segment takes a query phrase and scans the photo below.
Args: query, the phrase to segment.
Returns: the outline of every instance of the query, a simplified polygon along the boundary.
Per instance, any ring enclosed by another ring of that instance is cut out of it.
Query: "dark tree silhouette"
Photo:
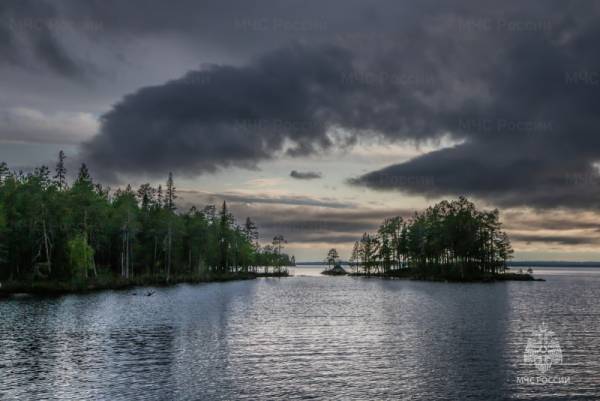
[[[56,179],[50,179],[48,168],[43,166],[28,174],[13,172],[4,163],[0,163],[0,282],[34,283],[40,281],[68,283],[86,288],[90,281],[133,280],[166,280],[191,278],[195,280],[220,275],[263,268],[288,266],[293,260],[282,252],[283,241],[276,246],[259,244],[257,226],[248,218],[243,226],[237,225],[225,202],[218,216],[214,204],[198,209],[194,207],[186,212],[178,211],[175,202],[177,198],[173,175],[169,174],[164,192],[161,186],[154,188],[149,184],[143,184],[135,192],[130,186],[112,191],[94,182],[86,165],[82,164],[72,185],[68,185],[64,165],[64,153],[60,152]]]
[[[332,247],[328,252],[326,259],[329,269],[331,269],[333,265],[334,266],[335,266],[339,259],[339,255],[336,249]]]
[[[59,151],[58,160],[55,170],[55,176],[53,177],[57,186],[60,191],[66,189],[66,177],[67,171],[65,163],[66,156],[62,149]]]
[[[461,279],[488,274],[497,274],[505,271],[507,261],[513,253],[507,234],[501,230],[498,210],[488,211],[478,211],[473,204],[463,197],[453,201],[443,201],[427,209],[422,213],[416,213],[412,219],[405,221],[400,217],[386,219],[379,228],[376,235],[364,234],[360,241],[355,243],[350,260],[357,271],[361,267],[366,275],[374,271],[385,274],[408,267],[421,276],[443,276],[456,277]]]

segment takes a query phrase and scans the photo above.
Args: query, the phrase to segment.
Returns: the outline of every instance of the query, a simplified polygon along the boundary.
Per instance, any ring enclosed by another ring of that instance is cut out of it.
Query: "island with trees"
[[[349,262],[352,271],[350,274],[356,276],[375,276],[447,281],[535,280],[530,273],[510,273],[506,263],[512,256],[513,252],[508,235],[501,228],[498,210],[480,211],[463,196],[457,200],[443,201],[406,220],[399,216],[386,219],[374,234],[364,233],[359,241],[355,242]],[[334,249],[329,251],[330,257],[338,254]]]
[[[342,275],[346,275],[347,273],[343,268],[341,264],[340,257],[336,249],[334,248],[329,250],[325,261],[328,265],[328,268],[321,272],[321,274],[328,275],[335,275],[333,276]]]
[[[259,245],[257,227],[250,218],[238,225],[224,202],[220,208],[210,205],[200,209],[193,207],[184,212],[177,209],[176,202],[177,196],[172,174],[168,174],[165,187],[144,184],[135,190],[129,186],[112,191],[93,181],[85,164],[81,165],[76,178],[70,185],[67,181],[64,154],[61,150],[54,173],[46,165],[27,173],[10,171],[5,162],[0,164],[0,295],[18,292],[50,293],[126,287],[134,285],[156,285],[183,282],[195,282],[253,278],[259,276],[284,276],[288,274],[287,266],[294,265],[294,259],[283,252],[286,240],[277,234],[271,244]]]

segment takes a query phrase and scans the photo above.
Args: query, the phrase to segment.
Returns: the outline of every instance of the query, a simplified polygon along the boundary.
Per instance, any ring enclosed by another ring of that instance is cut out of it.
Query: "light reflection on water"
[[[105,292],[48,299],[24,298],[0,301],[0,399],[209,400],[250,399],[426,399],[600,399],[600,308],[597,301],[600,269],[580,269],[574,274],[558,274],[550,269],[533,269],[547,282],[517,282],[486,284],[455,284],[342,277],[317,277],[321,268],[297,267],[296,277],[158,288],[152,297],[130,295],[131,291]],[[555,332],[563,351],[563,365],[552,367],[549,374],[571,377],[568,385],[551,384],[540,386],[516,384],[517,376],[540,375],[533,367],[522,363],[524,349],[532,330],[544,321]]]

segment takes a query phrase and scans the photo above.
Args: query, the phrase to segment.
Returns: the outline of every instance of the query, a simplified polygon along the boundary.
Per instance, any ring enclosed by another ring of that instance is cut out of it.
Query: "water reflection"
[[[159,288],[153,297],[133,296],[130,291],[110,292],[50,299],[14,299],[0,302],[0,398],[13,399],[145,400],[184,399],[396,399],[411,396],[416,399],[521,399],[541,397],[545,399],[594,399],[600,392],[597,376],[600,358],[600,310],[595,298],[595,289],[600,282],[600,275],[554,275],[542,283],[453,284],[340,277],[301,277]],[[554,371],[572,377],[572,385],[529,386],[515,383],[516,376],[534,373],[536,369],[523,363],[523,350],[532,329],[544,320],[556,333],[564,352],[564,363]]]

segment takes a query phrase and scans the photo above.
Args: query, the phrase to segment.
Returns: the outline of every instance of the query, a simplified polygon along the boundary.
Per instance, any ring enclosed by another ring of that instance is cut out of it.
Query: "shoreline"
[[[348,273],[347,276],[358,277],[396,279],[400,279],[424,281],[439,282],[468,283],[483,283],[507,281],[545,281],[545,279],[539,278],[535,278],[532,274],[526,273],[502,273],[482,275],[476,275],[464,277],[459,277],[451,275],[440,275],[440,276],[416,274],[407,270],[406,272],[374,273],[369,274],[365,273]]]
[[[194,276],[186,275],[176,276],[167,281],[164,277],[141,276],[131,279],[113,278],[93,279],[86,282],[53,281],[17,282],[4,282],[0,288],[0,300],[19,294],[38,296],[59,296],[73,294],[84,294],[109,290],[126,290],[144,286],[161,287],[167,287],[182,284],[188,284],[211,283],[244,280],[250,280],[265,277],[290,277],[289,272],[273,273],[237,272],[227,272],[223,273],[210,273]]]

